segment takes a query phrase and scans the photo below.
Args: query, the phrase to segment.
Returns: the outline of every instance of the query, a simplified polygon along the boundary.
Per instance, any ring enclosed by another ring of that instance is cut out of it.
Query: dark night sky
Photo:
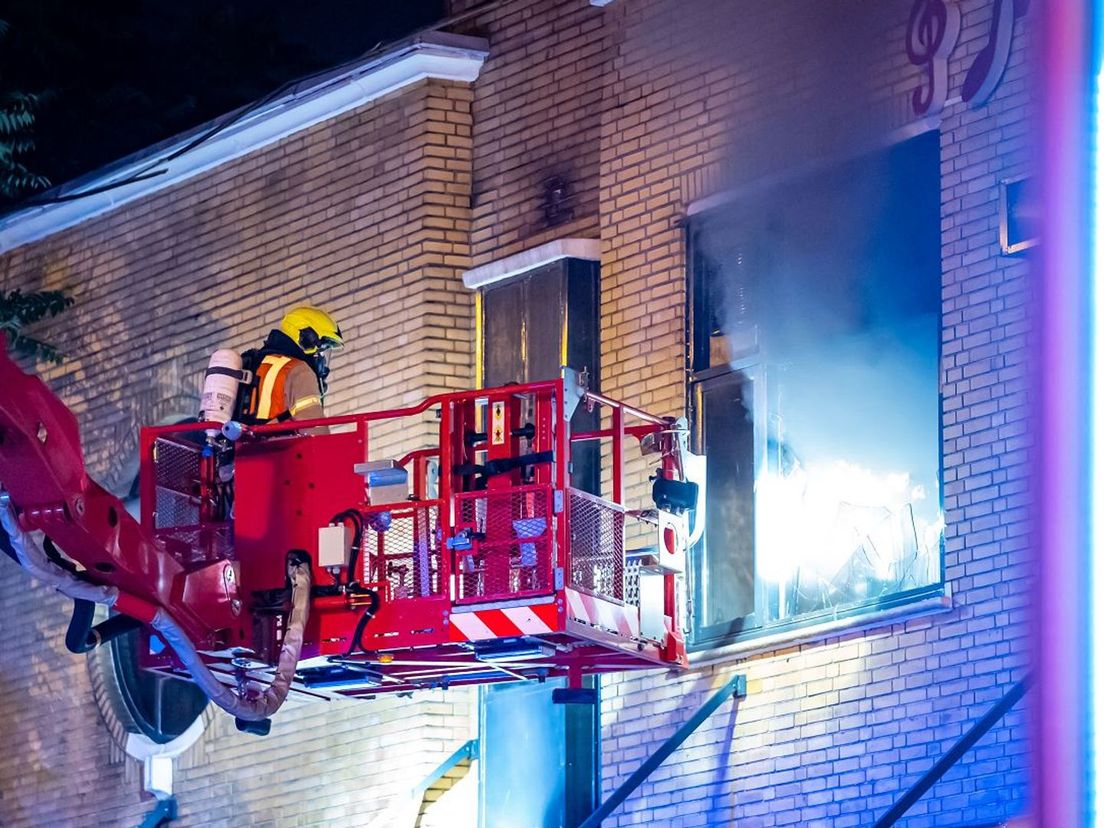
[[[444,0],[326,0],[317,4],[290,0],[97,0],[0,0],[0,18],[10,24],[9,36],[0,43],[0,91],[47,92],[33,133],[38,148],[24,162],[57,185],[199,124],[273,91],[286,81],[357,57],[381,43],[397,39],[444,17]]]

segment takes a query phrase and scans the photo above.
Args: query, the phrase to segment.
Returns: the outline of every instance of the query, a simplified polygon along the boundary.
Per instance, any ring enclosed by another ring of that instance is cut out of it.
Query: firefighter
[[[248,424],[321,418],[329,371],[328,360],[330,352],[344,347],[340,327],[327,312],[311,306],[297,306],[285,314],[278,328],[271,331],[261,348],[242,355],[244,366],[253,372],[254,380],[243,400],[240,420]]]

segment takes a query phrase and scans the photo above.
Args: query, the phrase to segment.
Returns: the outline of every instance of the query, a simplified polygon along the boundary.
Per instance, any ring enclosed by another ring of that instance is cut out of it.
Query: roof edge
[[[429,30],[374,53],[293,85],[285,94],[264,105],[251,104],[52,190],[46,197],[73,199],[30,207],[0,217],[0,254],[42,239],[256,151],[303,130],[424,79],[475,81],[490,50],[485,39]],[[229,126],[175,159],[159,163],[226,120]],[[118,186],[112,186],[151,169],[157,174]]]

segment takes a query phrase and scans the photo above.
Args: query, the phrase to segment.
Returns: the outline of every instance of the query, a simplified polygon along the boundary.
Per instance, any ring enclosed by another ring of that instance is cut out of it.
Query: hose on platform
[[[74,599],[74,603],[71,618],[66,633],[65,640],[66,648],[71,652],[78,654],[88,652],[96,646],[87,647],[93,627],[96,603],[82,599]]]
[[[163,609],[158,609],[151,626],[165,639],[192,674],[193,680],[215,704],[243,721],[261,721],[270,717],[284,703],[292,683],[302,646],[308,616],[312,577],[309,560],[294,554],[289,556],[288,573],[292,586],[292,607],[273,681],[263,691],[243,697],[222,682],[206,667],[191,641],[171,616]]]
[[[66,596],[114,607],[120,593],[117,588],[93,584],[82,580],[51,562],[41,544],[37,543],[18,523],[12,506],[6,493],[0,493],[0,524],[7,536],[19,564],[37,578]]]
[[[157,608],[151,625],[173,649],[195,682],[215,704],[236,718],[249,722],[265,720],[277,711],[287,697],[299,658],[309,611],[311,584],[310,560],[306,555],[293,553],[288,560],[288,574],[292,587],[292,608],[273,681],[263,691],[248,693],[243,697],[219,680],[206,664],[185,632],[164,608]],[[20,565],[37,578],[72,599],[114,607],[120,596],[118,588],[89,583],[53,563],[38,542],[20,526],[7,494],[0,492],[0,524]]]
[[[361,587],[354,582],[350,587],[356,587],[355,595],[369,595],[369,602],[356,626],[348,648],[344,656],[348,658],[352,656],[358,647],[363,653],[367,651],[362,640],[363,634],[368,622],[374,618],[380,607],[380,597],[376,590],[369,588]]]
[[[124,614],[116,614],[97,624],[93,624],[95,612],[95,603],[82,599],[74,599],[73,611],[65,640],[67,649],[76,654],[82,654],[90,652],[99,646],[121,636],[141,628],[143,622]]]

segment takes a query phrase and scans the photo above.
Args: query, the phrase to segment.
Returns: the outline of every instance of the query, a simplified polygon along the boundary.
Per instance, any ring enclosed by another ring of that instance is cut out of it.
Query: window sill
[[[789,629],[690,653],[689,658],[691,668],[729,663],[768,653],[784,648],[820,642],[825,639],[842,634],[883,627],[892,624],[949,611],[953,606],[949,585],[945,585],[943,594],[920,599],[901,606],[879,610],[864,614],[832,619],[797,629]]]

